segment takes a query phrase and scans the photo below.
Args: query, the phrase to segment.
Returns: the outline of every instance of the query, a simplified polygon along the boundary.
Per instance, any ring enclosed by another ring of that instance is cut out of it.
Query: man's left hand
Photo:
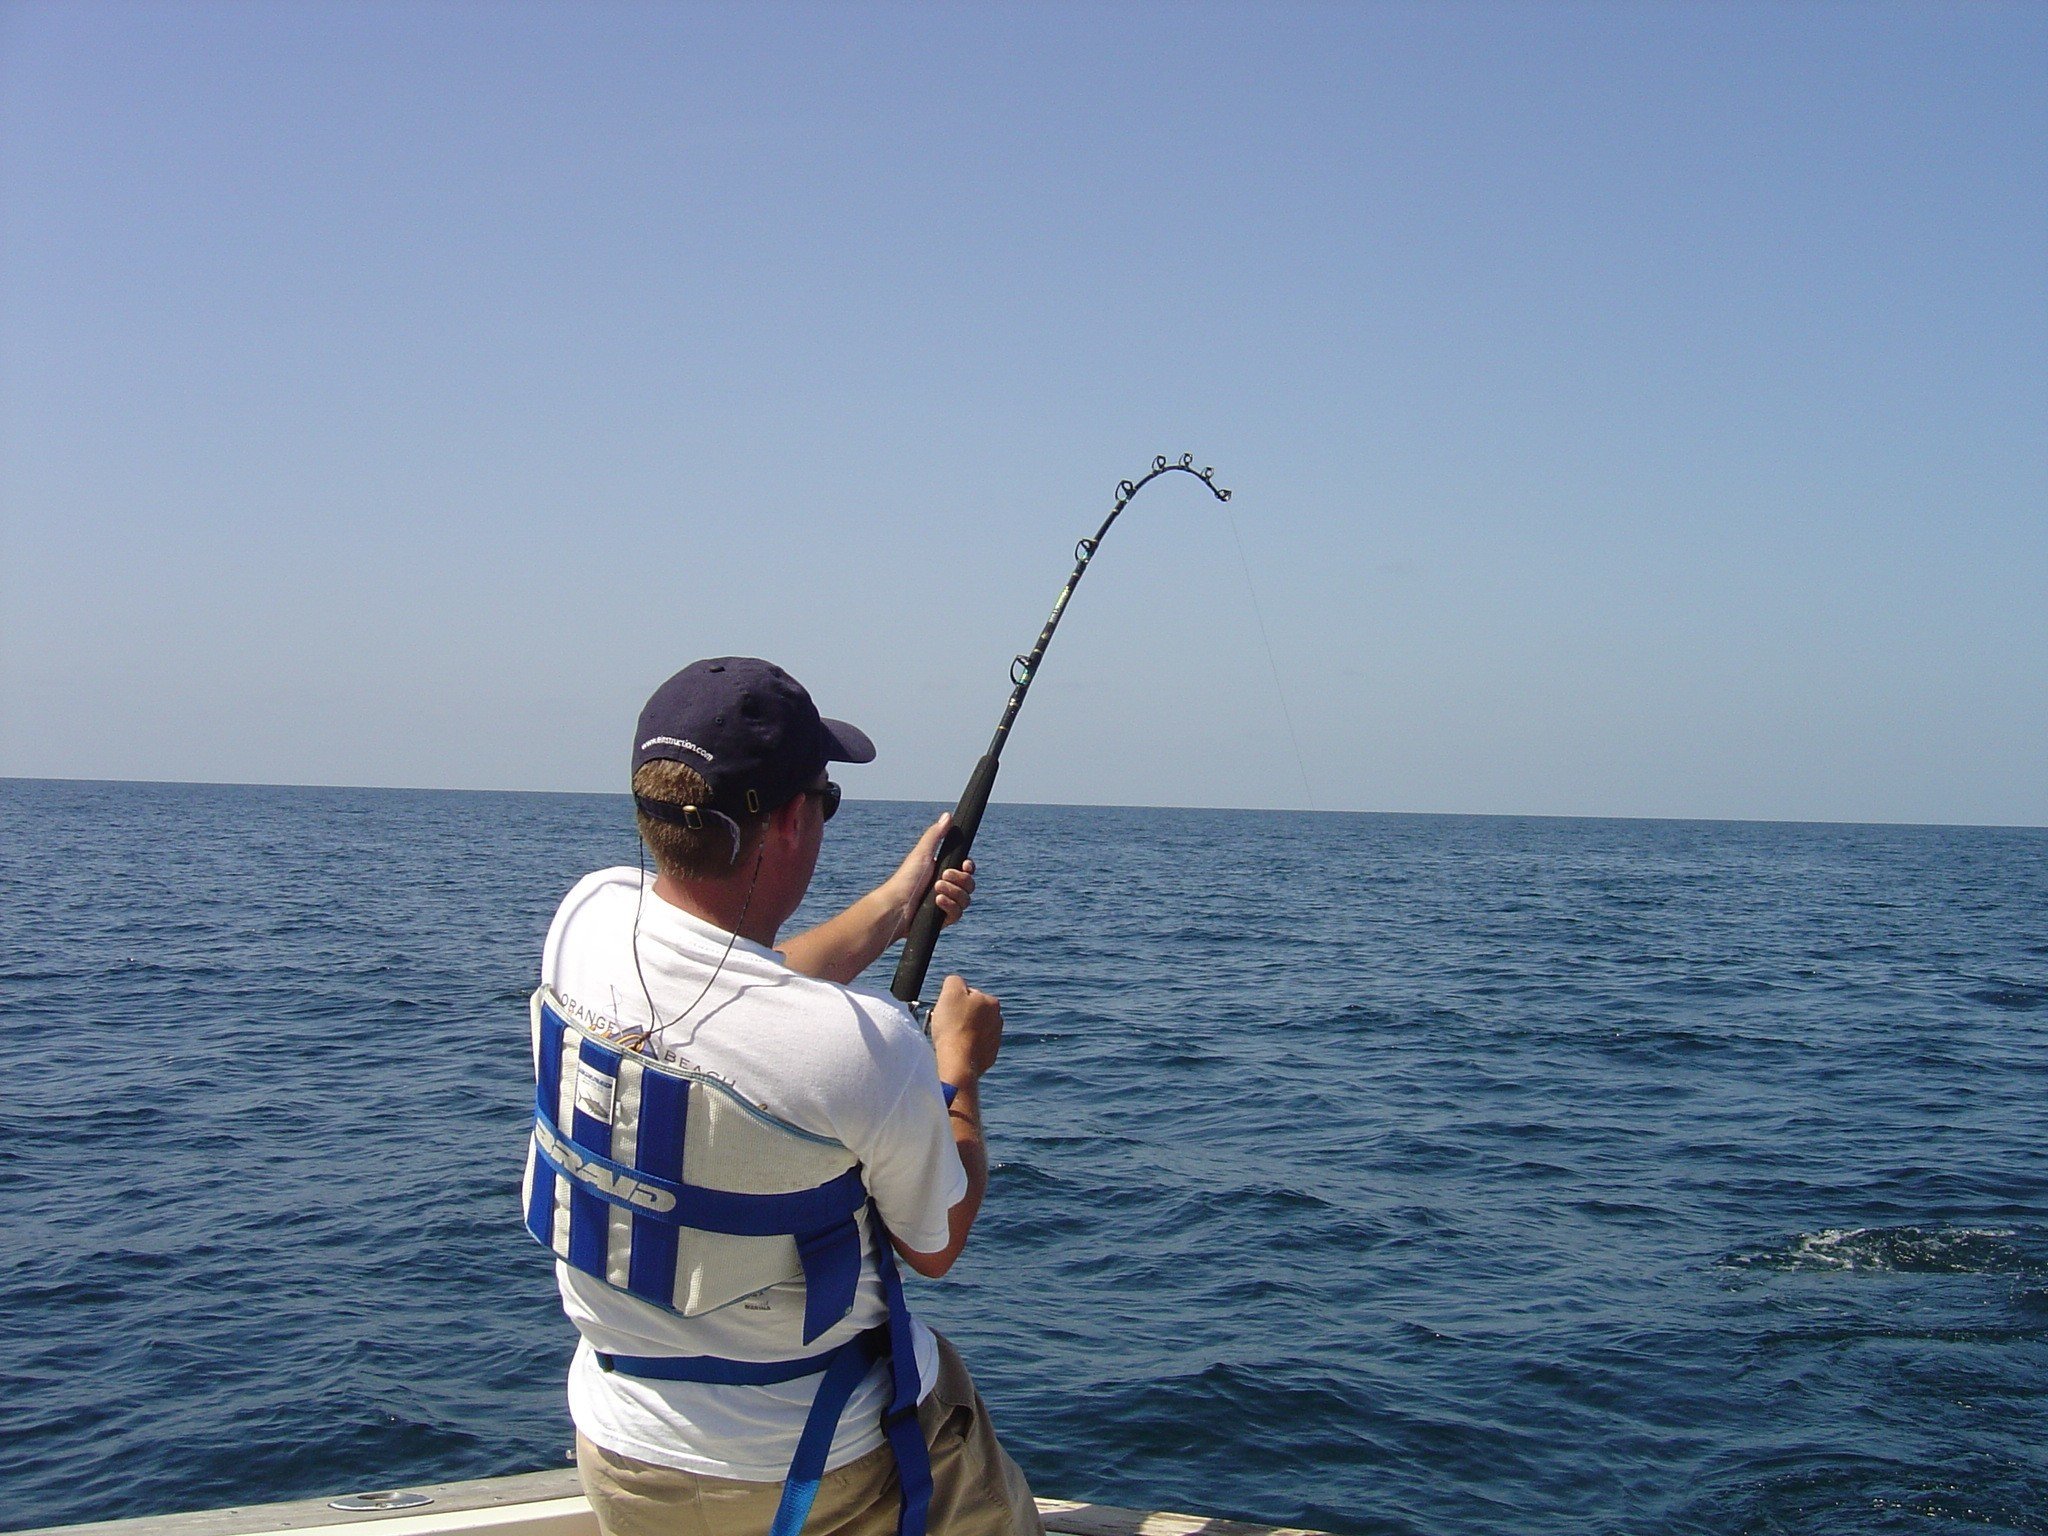
[[[948,927],[968,910],[976,885],[974,861],[970,858],[959,869],[941,874],[934,889],[933,874],[941,841],[952,822],[948,812],[932,824],[882,889],[900,911],[893,938],[901,938],[907,931],[928,891],[935,891],[936,902]]]

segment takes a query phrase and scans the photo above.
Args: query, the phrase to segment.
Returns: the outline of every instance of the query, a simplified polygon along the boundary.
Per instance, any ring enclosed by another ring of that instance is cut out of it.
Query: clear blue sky
[[[579,789],[622,788],[632,714],[666,672],[702,653],[769,654],[881,742],[881,761],[844,775],[854,796],[952,798],[1084,534],[1153,454],[1191,451],[1225,483],[1285,690],[1276,687],[1225,510],[1174,476],[1135,503],[1084,583],[1005,758],[1006,799],[1288,806],[1304,801],[1283,696],[1321,808],[2048,824],[2048,7],[2034,5],[639,5],[9,3],[0,26],[0,774]]]

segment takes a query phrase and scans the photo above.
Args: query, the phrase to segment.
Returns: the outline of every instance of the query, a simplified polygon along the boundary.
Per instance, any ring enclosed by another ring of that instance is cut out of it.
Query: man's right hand
[[[931,1032],[940,1078],[958,1088],[976,1082],[994,1063],[999,1052],[1003,1027],[1002,1007],[996,997],[969,987],[959,975],[948,975],[930,1015]]]
[[[1003,1026],[1001,1007],[996,997],[970,988],[957,974],[947,976],[930,1014],[931,1034],[941,1081],[957,1090],[947,1116],[954,1144],[967,1177],[967,1191],[948,1211],[949,1242],[939,1253],[918,1253],[896,1242],[897,1251],[912,1269],[929,1279],[945,1275],[963,1250],[987,1188],[987,1156],[982,1137],[978,1081],[998,1056]]]

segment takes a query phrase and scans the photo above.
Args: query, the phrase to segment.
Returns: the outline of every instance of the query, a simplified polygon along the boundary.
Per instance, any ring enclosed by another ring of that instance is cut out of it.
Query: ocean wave
[[[2027,1012],[2048,1007],[2048,983],[1995,983],[1965,994],[1973,1001],[2006,1011]]]
[[[2038,1238],[2027,1240],[2017,1229],[1934,1226],[1901,1226],[1885,1228],[1831,1228],[1795,1237],[1777,1246],[1727,1256],[1720,1262],[1728,1268],[1794,1272],[1804,1271],[1918,1274],[2048,1274]]]

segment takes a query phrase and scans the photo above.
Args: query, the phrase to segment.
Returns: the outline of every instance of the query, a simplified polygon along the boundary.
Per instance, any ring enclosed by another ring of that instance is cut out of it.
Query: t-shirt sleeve
[[[890,1043],[894,1082],[899,1090],[893,1100],[878,1104],[879,1113],[853,1150],[863,1164],[867,1186],[891,1232],[913,1252],[936,1253],[950,1242],[949,1212],[967,1193],[968,1179],[956,1150],[930,1046],[906,1024]]]

